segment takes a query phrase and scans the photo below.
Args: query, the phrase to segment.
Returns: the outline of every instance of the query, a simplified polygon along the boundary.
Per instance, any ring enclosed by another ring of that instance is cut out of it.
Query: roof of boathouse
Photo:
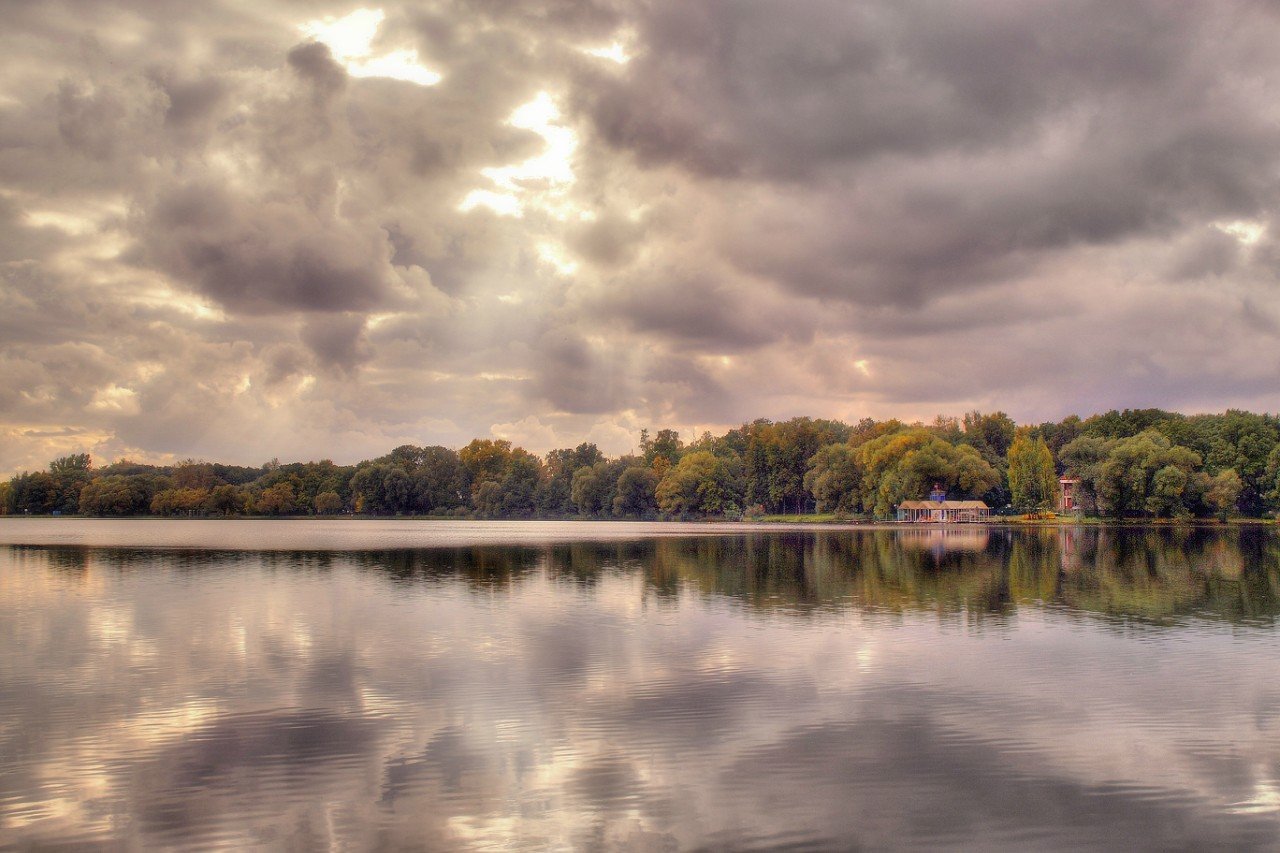
[[[898,504],[898,509],[917,510],[950,509],[954,510],[975,509],[990,509],[985,502],[978,500],[961,501],[953,500],[937,501],[933,500],[909,500]]]

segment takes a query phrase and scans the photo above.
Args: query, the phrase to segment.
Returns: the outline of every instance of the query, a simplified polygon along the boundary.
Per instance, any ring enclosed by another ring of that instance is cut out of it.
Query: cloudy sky
[[[0,3],[0,472],[44,465],[53,454],[86,449],[98,459],[201,457],[256,465],[271,456],[356,461],[402,443],[459,445],[473,437],[504,437],[538,451],[592,439],[611,454],[633,448],[640,427],[719,428],[757,417],[921,417],[999,407],[1023,422],[1126,406],[1278,409],[1280,244],[1271,225],[1280,173],[1280,2],[977,0],[965,3],[831,0],[435,0],[362,6],[312,0],[49,0]]]

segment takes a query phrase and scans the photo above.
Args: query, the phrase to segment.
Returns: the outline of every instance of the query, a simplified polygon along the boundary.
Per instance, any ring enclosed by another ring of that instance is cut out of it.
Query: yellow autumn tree
[[[1057,481],[1052,454],[1043,439],[1039,437],[1032,438],[1025,430],[1016,435],[1008,453],[1008,474],[1009,486],[1014,506],[1024,512],[1051,508],[1056,500]]]

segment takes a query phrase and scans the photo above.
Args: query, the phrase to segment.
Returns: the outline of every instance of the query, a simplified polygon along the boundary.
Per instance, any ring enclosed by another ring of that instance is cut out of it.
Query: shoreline
[[[887,529],[1003,527],[1078,527],[1194,527],[1277,526],[1280,518],[1233,518],[1226,520],[1203,518],[1179,519],[1115,519],[1094,517],[1043,519],[1026,519],[1010,517],[974,522],[902,522],[894,520],[853,519],[804,515],[793,518],[782,516],[747,519],[708,518],[700,519],[568,518],[479,518],[421,515],[298,515],[278,516],[256,515],[178,517],[150,515],[123,516],[33,515],[0,515],[0,524],[16,521],[87,522],[183,522],[313,522],[317,521],[518,524],[551,523],[564,524],[730,525],[746,528],[832,528]]]
[[[1271,525],[1121,523],[1117,524],[1011,523],[924,523],[870,522],[781,524],[773,522],[663,522],[428,519],[403,517],[390,519],[258,518],[206,519],[95,519],[72,517],[22,518],[14,523],[0,523],[0,546],[144,550],[187,549],[217,551],[397,551],[450,548],[546,546],[669,540],[728,539],[751,537],[801,547],[798,540],[823,538],[854,541],[862,537],[886,535],[887,539],[925,541],[971,536],[1017,537],[1019,530],[1028,535],[1065,535],[1069,531],[1101,530],[1130,531],[1141,534],[1162,531],[1175,538],[1200,530],[1205,535],[1238,535],[1247,529],[1270,530]]]

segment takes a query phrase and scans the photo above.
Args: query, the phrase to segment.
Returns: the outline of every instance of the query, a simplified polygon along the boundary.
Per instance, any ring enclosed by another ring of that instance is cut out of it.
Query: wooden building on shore
[[[1078,488],[1081,482],[1078,478],[1063,477],[1059,479],[1058,511],[1064,513],[1079,513],[1081,509],[1077,496]]]
[[[928,500],[904,501],[898,505],[896,513],[898,522],[919,523],[975,523],[988,521],[990,517],[990,509],[985,502],[978,500],[958,501],[946,500],[946,491],[939,486],[935,486]]]

